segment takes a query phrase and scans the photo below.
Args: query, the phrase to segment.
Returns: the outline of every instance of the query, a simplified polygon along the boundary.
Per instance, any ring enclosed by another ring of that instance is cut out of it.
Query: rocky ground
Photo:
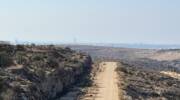
[[[122,90],[124,91],[122,96],[124,100],[180,100],[180,80],[177,79],[161,73],[157,71],[151,71],[146,69],[133,66],[130,65],[126,63],[120,62],[118,67],[117,70],[118,73],[120,78],[119,82],[120,90]]]
[[[96,59],[100,59],[103,61],[113,61],[120,62],[117,71],[119,75],[119,90],[123,90],[122,91],[119,95],[120,95],[120,100],[174,100],[180,100],[180,55],[180,49],[143,49],[121,48],[108,47],[92,46],[86,46],[80,45],[82,46],[70,46],[75,50],[77,50],[82,52],[86,52],[91,55],[94,61],[98,60]]]
[[[106,68],[109,70],[104,70],[99,67],[99,63],[104,62],[114,62],[118,63],[117,70],[118,76],[119,92],[120,90],[119,96],[120,100],[180,100],[180,59],[180,53],[178,49],[173,50],[169,49],[165,50],[141,49],[116,48],[106,47],[84,46],[71,46],[73,50],[66,48],[58,46],[49,45],[45,46],[37,46],[33,45],[0,45],[0,100],[84,100],[83,97],[97,99],[97,94],[102,94],[101,99],[109,93],[105,90],[112,89],[107,86],[115,86],[113,85],[108,85],[110,79],[112,79],[107,77],[114,74],[109,74],[115,72],[109,67],[113,67],[109,65]],[[94,63],[92,68],[91,56]],[[98,86],[97,82],[104,82]],[[91,57],[83,53],[82,52],[88,53]],[[106,88],[103,91],[102,85]],[[103,72],[108,74],[102,74]],[[101,81],[102,78],[105,81]]]
[[[87,74],[87,70],[89,70],[91,65],[91,59],[88,55],[80,53],[78,53],[68,48],[56,47],[52,45],[45,46],[25,45],[16,45],[18,46],[10,45],[0,45],[0,100],[54,100],[60,97],[63,93],[66,90],[74,84],[81,80],[81,76],[85,76]]]

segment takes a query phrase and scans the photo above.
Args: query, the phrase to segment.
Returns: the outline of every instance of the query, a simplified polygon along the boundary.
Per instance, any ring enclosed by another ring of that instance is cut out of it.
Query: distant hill
[[[145,68],[149,70],[155,70],[160,71],[164,70],[168,71],[173,71],[180,72],[180,49],[145,49],[129,48],[125,48],[109,47],[101,46],[75,45],[68,45],[69,47],[73,49],[81,52],[85,52],[92,56],[93,60],[99,59],[110,60],[120,60],[125,62],[131,65],[135,66],[139,68]]]
[[[180,49],[180,45],[174,44],[176,45],[170,44],[172,45],[166,44],[133,44],[119,43],[80,43],[78,44],[64,44],[67,45],[84,45],[88,46],[86,45],[93,46],[100,46],[109,47],[124,48],[130,48],[145,49]]]

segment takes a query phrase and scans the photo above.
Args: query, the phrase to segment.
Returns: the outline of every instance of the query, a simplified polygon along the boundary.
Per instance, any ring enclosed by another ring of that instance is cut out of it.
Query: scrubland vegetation
[[[142,100],[179,100],[180,98],[180,80],[167,76],[156,71],[148,70],[147,69],[134,66],[132,66],[126,63],[120,62],[117,71],[120,77],[119,86],[122,91],[123,89],[123,96],[122,94],[124,100],[135,100],[133,99]]]
[[[99,63],[109,61],[117,62],[118,64],[116,71],[118,74],[118,84],[120,93],[120,100],[180,100],[180,82],[179,78],[180,72],[180,54],[179,49],[160,50],[150,49],[139,49],[117,48],[106,47],[84,46],[70,46],[73,50],[69,48],[63,46],[45,45],[32,45],[0,45],[0,100],[76,100],[80,100],[85,95],[89,97],[95,97],[94,95],[97,91],[97,84],[93,83],[100,72],[101,74],[104,70],[99,67]],[[93,86],[93,91],[91,91],[85,89]],[[92,67],[91,65],[93,61],[94,65]],[[86,55],[89,54],[90,56]]]
[[[53,100],[58,99],[58,95],[59,96],[69,87],[73,84],[78,82],[79,79],[80,81],[81,76],[85,76],[87,72],[88,69],[90,69],[91,63],[91,59],[88,55],[80,53],[78,53],[70,49],[71,48],[56,47],[52,45],[43,46],[27,45],[0,45],[0,100]]]
[[[106,47],[86,46],[71,46],[73,49],[90,54],[94,60],[100,59],[103,61],[114,61],[118,63],[118,67],[116,70],[119,76],[119,90],[123,92],[119,92],[120,100],[180,100],[180,76],[179,78],[180,72],[180,50],[178,49],[146,49],[140,49],[116,48]]]

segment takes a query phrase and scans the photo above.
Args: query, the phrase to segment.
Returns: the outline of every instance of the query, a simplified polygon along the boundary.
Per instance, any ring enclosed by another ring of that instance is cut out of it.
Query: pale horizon
[[[8,0],[4,1],[0,1],[0,23],[0,40],[11,41],[13,42],[17,40],[22,41],[45,43],[75,43],[113,43],[117,44],[121,43],[126,44],[164,44],[169,45],[171,44],[180,45],[179,36],[180,38],[180,14],[178,13],[180,10],[180,6],[179,8],[180,1],[176,0],[171,1],[167,0],[153,0],[144,2],[143,0],[128,0],[124,1],[118,0],[93,0],[89,1],[75,0],[68,0],[64,1],[56,0],[51,1],[47,0],[33,0],[29,1],[17,0]]]

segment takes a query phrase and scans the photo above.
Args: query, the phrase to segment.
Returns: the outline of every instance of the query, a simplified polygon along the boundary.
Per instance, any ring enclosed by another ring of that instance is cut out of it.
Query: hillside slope
[[[82,74],[86,73],[86,70],[90,69],[91,63],[91,58],[87,55],[80,53],[78,53],[68,48],[66,48],[54,47],[53,45],[45,46],[41,46],[29,45],[25,46],[19,45],[15,46],[9,45],[0,45],[0,100],[50,100],[54,99],[63,92],[63,90],[69,87],[70,86],[78,80]]]
[[[162,74],[156,71],[148,70],[144,68],[141,68],[134,66],[129,65],[128,63],[120,62],[118,66],[117,71],[119,75],[119,82],[120,90],[123,90],[123,100],[179,100],[180,98],[180,80],[176,79],[177,78],[170,77],[167,75]]]

